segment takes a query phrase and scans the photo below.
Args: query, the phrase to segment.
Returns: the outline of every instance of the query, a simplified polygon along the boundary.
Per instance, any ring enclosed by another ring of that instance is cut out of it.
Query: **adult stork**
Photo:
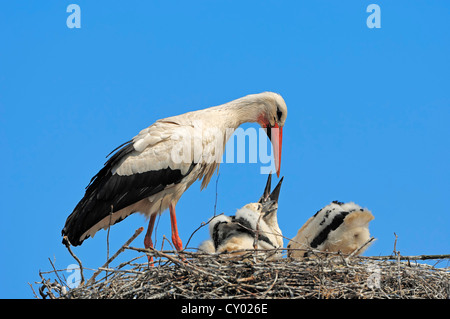
[[[172,241],[177,250],[182,250],[182,242],[178,234],[175,207],[182,194],[197,180],[202,180],[201,189],[207,186],[222,157],[226,142],[232,132],[242,124],[248,122],[257,122],[265,129],[272,144],[276,170],[279,177],[282,145],[282,131],[287,115],[285,100],[278,93],[264,92],[246,96],[221,105],[158,120],[129,141],[116,148],[101,170],[91,179],[84,196],[67,219],[61,234],[74,246],[80,245],[87,238],[93,236],[98,230],[107,228],[137,211],[149,217],[149,223],[144,242],[145,248],[154,247],[151,238],[156,216],[169,208],[171,221]]]

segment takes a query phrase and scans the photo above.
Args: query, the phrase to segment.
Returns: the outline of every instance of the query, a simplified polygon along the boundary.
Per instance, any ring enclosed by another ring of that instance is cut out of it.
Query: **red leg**
[[[150,218],[150,219],[148,227],[146,234],[144,238],[144,244],[145,248],[153,248],[153,243],[151,237],[153,230],[156,217],[156,214],[152,214]],[[152,256],[148,256],[148,261],[151,266],[153,266],[153,258]]]
[[[182,242],[179,236],[177,226],[176,217],[175,206],[171,204],[170,204],[169,208],[170,212],[171,223],[172,233],[172,241],[175,247],[178,251],[181,251],[183,247]]]

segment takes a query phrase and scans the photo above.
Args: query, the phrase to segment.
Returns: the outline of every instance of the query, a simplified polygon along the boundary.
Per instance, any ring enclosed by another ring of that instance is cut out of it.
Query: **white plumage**
[[[306,257],[309,250],[314,249],[321,251],[336,252],[340,251],[345,254],[350,254],[357,251],[357,255],[361,253],[368,247],[363,245],[370,239],[369,226],[369,222],[374,219],[372,213],[368,210],[361,207],[353,202],[345,203],[335,201],[320,210],[305,223],[299,230],[297,234],[289,243],[287,247],[291,249],[288,254],[291,257],[297,258]],[[356,250],[362,247],[359,251]]]

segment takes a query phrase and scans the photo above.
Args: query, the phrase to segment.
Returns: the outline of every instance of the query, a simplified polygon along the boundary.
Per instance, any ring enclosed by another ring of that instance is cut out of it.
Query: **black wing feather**
[[[125,156],[134,151],[132,140],[131,140],[114,149],[118,151],[112,155],[105,164],[103,168],[92,178],[83,197],[69,216],[62,231],[62,236],[67,236],[71,244],[75,246],[79,245],[84,241],[79,239],[83,234],[93,226],[112,212],[118,211],[156,193],[161,192],[167,185],[178,183],[187,175],[191,172],[195,164],[193,163],[186,174],[182,174],[180,169],[173,170],[169,168],[135,174],[128,176],[121,176],[116,174],[112,175],[112,168],[122,160]]]

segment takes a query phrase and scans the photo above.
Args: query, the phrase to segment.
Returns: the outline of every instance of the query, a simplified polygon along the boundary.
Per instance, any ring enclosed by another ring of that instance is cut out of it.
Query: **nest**
[[[221,298],[236,299],[254,298],[277,299],[321,299],[325,298],[390,299],[450,299],[450,269],[447,264],[450,255],[416,256],[402,256],[394,251],[394,255],[381,257],[345,256],[339,253],[330,254],[312,251],[310,257],[300,260],[295,260],[286,257],[278,260],[267,260],[267,251],[246,250],[239,256],[227,254],[211,255],[199,252],[183,252],[142,249],[129,246],[130,239],[104,266],[96,269],[94,275],[86,282],[82,276],[82,282],[78,287],[70,289],[66,281],[58,275],[58,269],[40,274],[42,281],[37,283],[39,295],[43,298],[82,299],[96,298],[121,299],[217,299]],[[140,252],[140,256],[114,267],[107,265],[125,250],[132,250]],[[431,259],[446,263],[446,267],[437,267],[418,262]],[[146,255],[153,256],[153,265],[149,265]],[[52,280],[44,276],[57,276]],[[81,261],[74,256],[79,263],[82,271]],[[288,249],[283,249],[284,254]]]

